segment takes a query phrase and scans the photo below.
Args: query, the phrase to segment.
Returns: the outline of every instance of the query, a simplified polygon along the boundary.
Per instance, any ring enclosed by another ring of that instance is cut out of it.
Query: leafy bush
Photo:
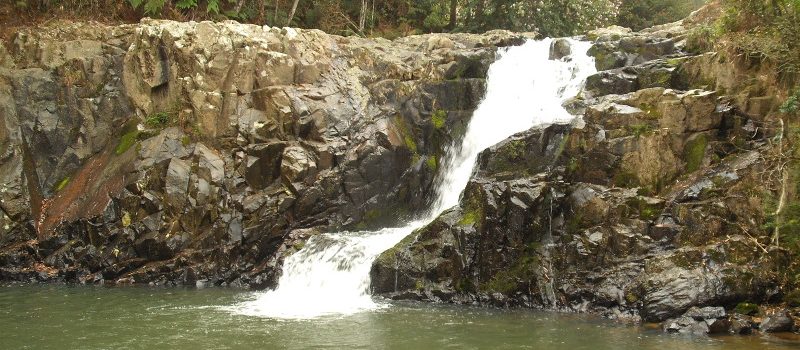
[[[796,87],[793,95],[792,95],[781,105],[780,110],[782,113],[789,114],[793,114],[797,113],[800,108],[800,87]]]
[[[139,9],[141,7],[145,14],[150,15],[157,15],[161,13],[167,4],[167,0],[128,0],[129,4],[135,9]],[[175,8],[182,10],[192,10],[198,8],[198,0],[177,0],[174,4]],[[212,14],[220,14],[220,0],[206,0],[206,12]],[[235,0],[228,0],[229,3],[235,3]]]
[[[169,113],[165,112],[158,112],[150,115],[145,119],[145,125],[151,128],[162,128],[170,124],[172,118]]]
[[[767,61],[776,65],[779,78],[786,82],[796,82],[800,71],[800,0],[725,0],[726,13],[719,21],[734,48],[748,57],[760,61]]]

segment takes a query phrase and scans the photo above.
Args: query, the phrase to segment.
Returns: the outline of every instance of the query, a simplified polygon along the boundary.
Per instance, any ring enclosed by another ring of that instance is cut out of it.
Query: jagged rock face
[[[523,42],[523,36],[501,31],[478,35],[428,35],[391,40],[334,37],[319,31],[272,28],[232,23],[147,21],[134,25],[67,24],[20,32],[8,46],[0,46],[0,174],[2,206],[0,228],[0,280],[111,281],[137,283],[188,283],[206,279],[213,283],[265,288],[274,284],[283,258],[310,236],[323,230],[372,227],[401,219],[426,206],[435,169],[427,159],[441,156],[445,147],[460,137],[484,90],[486,73],[498,47]]]
[[[690,56],[682,51],[684,28],[676,24],[639,33],[613,28],[589,34],[596,44],[592,51],[620,53],[611,65],[598,56],[598,68],[607,69],[588,79],[586,93],[566,103],[566,108],[584,118],[573,126],[557,125],[523,132],[483,152],[459,204],[379,257],[371,271],[373,292],[390,298],[490,304],[501,306],[519,305],[578,311],[597,311],[613,317],[634,317],[656,322],[682,315],[693,306],[730,306],[742,301],[765,301],[775,296],[780,282],[777,272],[787,265],[786,251],[762,249],[753,239],[767,235],[763,226],[765,210],[757,189],[767,166],[760,160],[767,151],[764,131],[754,127],[765,117],[746,113],[736,99],[703,89],[709,86],[691,70],[706,56]],[[704,317],[702,325],[689,315],[664,326],[677,332],[710,333],[729,326],[721,317]],[[736,331],[748,328],[735,321]],[[775,104],[762,108],[768,112]]]

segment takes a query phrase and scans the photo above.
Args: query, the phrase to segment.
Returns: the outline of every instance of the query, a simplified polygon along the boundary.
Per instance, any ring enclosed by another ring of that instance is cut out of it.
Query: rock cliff
[[[0,123],[2,213],[0,223],[0,280],[180,284],[208,283],[263,288],[274,285],[283,257],[295,250],[310,235],[323,230],[374,227],[398,221],[426,206],[439,155],[458,136],[483,94],[486,73],[498,47],[521,43],[526,36],[501,31],[478,35],[425,35],[394,40],[349,38],[328,35],[320,31],[264,27],[227,22],[179,22],[146,20],[134,25],[107,26],[94,23],[57,23],[45,28],[22,31],[0,51]]]
[[[686,44],[691,19],[635,33],[623,28],[606,28],[589,33],[598,73],[588,78],[584,92],[565,106],[583,117],[580,123],[532,129],[512,137],[483,152],[459,204],[379,257],[371,269],[373,292],[392,298],[598,312],[608,316],[658,321],[680,316],[696,305],[734,307],[737,303],[779,301],[788,291],[783,284],[792,258],[786,250],[767,248],[770,232],[765,226],[775,173],[773,136],[780,133],[777,105],[769,87],[775,85],[750,64],[722,53],[693,54]],[[554,60],[562,48],[554,44]]]

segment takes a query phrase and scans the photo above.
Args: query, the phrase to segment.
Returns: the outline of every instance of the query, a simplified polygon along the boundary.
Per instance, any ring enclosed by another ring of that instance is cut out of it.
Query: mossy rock
[[[738,304],[735,307],[733,312],[745,315],[755,315],[759,313],[759,306],[756,304],[746,302],[742,302]]]
[[[447,119],[447,112],[443,110],[439,109],[436,109],[431,116],[431,120],[432,124],[435,129],[440,129],[444,127]]]
[[[684,159],[686,163],[686,170],[691,173],[700,169],[704,160],[708,143],[708,138],[705,134],[701,134],[689,141],[684,148]]]
[[[134,144],[136,144],[139,138],[139,130],[135,130],[127,133],[122,136],[115,150],[115,154],[121,155],[128,151]]]

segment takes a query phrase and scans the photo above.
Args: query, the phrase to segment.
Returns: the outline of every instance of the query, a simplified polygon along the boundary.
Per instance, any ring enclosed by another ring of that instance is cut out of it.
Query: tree
[[[298,6],[299,0],[294,0],[293,3],[291,10],[289,14],[286,26],[290,26],[293,19]]]

